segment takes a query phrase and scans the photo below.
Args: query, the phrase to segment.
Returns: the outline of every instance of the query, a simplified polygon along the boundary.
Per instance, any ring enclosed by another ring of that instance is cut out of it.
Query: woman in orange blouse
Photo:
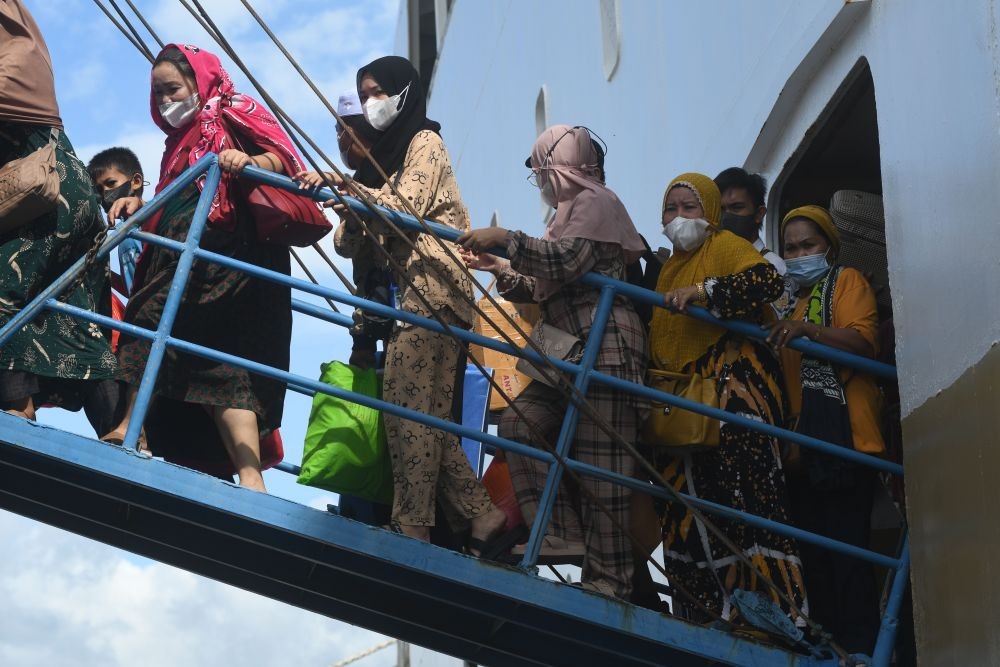
[[[880,393],[872,376],[834,365],[825,360],[807,357],[787,347],[788,342],[800,336],[861,356],[876,357],[878,321],[874,290],[858,270],[835,265],[840,243],[838,232],[828,212],[820,206],[804,206],[788,212],[782,223],[782,241],[788,273],[798,284],[797,301],[787,318],[770,325],[769,341],[780,349],[794,431],[876,456],[886,450],[879,427]],[[875,470],[803,448],[788,474],[793,517],[801,528],[867,549],[870,517],[876,478]],[[811,617],[823,625],[848,652],[871,655],[879,626],[877,593],[871,564],[803,543],[801,549],[806,586],[810,596]]]

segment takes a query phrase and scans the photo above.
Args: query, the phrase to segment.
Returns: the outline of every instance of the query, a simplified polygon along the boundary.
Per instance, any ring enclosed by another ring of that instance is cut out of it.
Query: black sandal
[[[519,525],[494,537],[484,541],[470,536],[467,540],[464,551],[466,554],[474,556],[484,560],[500,561],[502,556],[506,555],[512,547],[528,537],[527,527],[523,524]],[[471,550],[479,551],[478,555]]]

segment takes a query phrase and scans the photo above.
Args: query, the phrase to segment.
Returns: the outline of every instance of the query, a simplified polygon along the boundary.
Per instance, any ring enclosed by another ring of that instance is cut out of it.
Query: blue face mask
[[[785,260],[787,271],[787,275],[795,280],[800,286],[809,287],[813,285],[829,271],[830,265],[827,259],[827,253],[810,255]]]

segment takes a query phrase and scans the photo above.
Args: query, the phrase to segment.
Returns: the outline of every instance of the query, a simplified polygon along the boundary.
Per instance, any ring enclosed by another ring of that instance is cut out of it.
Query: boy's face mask
[[[114,188],[105,191],[102,195],[102,206],[107,214],[114,202],[121,198],[130,196],[132,192],[131,184],[131,180],[127,180]]]

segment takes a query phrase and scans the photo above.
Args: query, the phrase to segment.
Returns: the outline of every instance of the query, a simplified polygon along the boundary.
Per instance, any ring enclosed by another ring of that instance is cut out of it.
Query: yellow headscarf
[[[696,284],[710,277],[719,277],[741,272],[753,266],[766,263],[765,259],[748,241],[719,228],[721,216],[721,195],[713,180],[705,175],[694,173],[685,173],[672,180],[664,193],[663,206],[665,210],[667,194],[676,186],[690,187],[703,206],[705,218],[711,225],[709,235],[699,248],[687,252],[676,249],[661,269],[655,289],[661,293]],[[696,320],[684,314],[674,313],[662,308],[655,308],[650,329],[650,347],[652,367],[662,370],[681,371],[685,366],[701,357],[726,332],[723,328]]]
[[[840,244],[839,231],[834,223],[830,214],[825,208],[817,205],[806,205],[791,210],[784,216],[781,226],[781,233],[783,237],[787,223],[796,218],[805,218],[813,221],[827,238],[835,255],[839,254]]]

